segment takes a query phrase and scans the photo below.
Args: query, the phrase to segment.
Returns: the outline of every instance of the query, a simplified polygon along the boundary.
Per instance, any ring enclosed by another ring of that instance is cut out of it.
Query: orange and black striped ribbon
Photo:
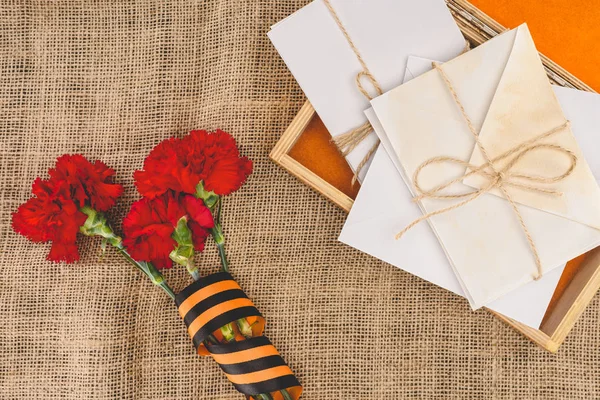
[[[302,390],[298,380],[268,338],[262,335],[265,323],[264,318],[228,272],[221,272],[201,278],[187,287],[174,298],[180,314],[188,328],[188,332],[199,354],[212,356],[238,391],[249,396],[255,396],[261,393],[271,393],[286,389],[294,399],[298,399]],[[249,339],[219,344],[211,344],[205,340],[212,334],[216,334],[221,327],[243,318],[253,321],[253,332],[256,336]]]

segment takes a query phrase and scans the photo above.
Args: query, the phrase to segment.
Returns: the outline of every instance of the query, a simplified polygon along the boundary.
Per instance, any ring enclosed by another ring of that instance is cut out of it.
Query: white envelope
[[[397,231],[398,225],[407,224],[421,215],[418,206],[411,201],[411,196],[398,171],[399,161],[392,162],[395,154],[380,147],[374,157],[373,162],[340,236],[339,240],[373,256],[462,296],[464,293],[443,251],[432,230],[426,224],[413,228],[421,230],[412,237],[413,241],[395,241],[393,237]],[[600,95],[556,86],[554,90],[566,116],[571,122],[575,136],[580,144],[596,178],[600,180]],[[563,269],[560,267],[544,275],[540,280],[529,283],[505,295],[491,303],[486,307],[538,330]],[[431,60],[411,56],[408,60],[404,82],[431,70]],[[389,142],[372,109],[365,111],[384,147]]]
[[[369,102],[356,87],[355,78],[362,68],[343,35],[322,0],[316,0],[272,27],[268,35],[330,133],[335,137],[361,125],[366,121],[363,111],[369,107]],[[330,0],[333,6],[372,73],[385,91],[400,84],[408,55],[416,53],[431,58],[446,61],[461,53],[465,45],[464,39],[443,0]],[[351,167],[355,169],[376,141],[376,136],[372,134],[346,157]],[[361,181],[368,168],[367,164],[359,177]],[[373,93],[366,82],[364,87]]]
[[[419,224],[401,240],[396,241],[394,237],[399,227],[410,222],[422,214],[418,206],[411,201],[412,197],[384,148],[380,146],[375,155],[373,161],[339,237],[339,241],[464,297],[465,294],[435,235],[428,224]],[[509,293],[486,306],[491,309],[536,329],[538,329],[563,270],[563,267],[552,270],[539,279]]]
[[[566,120],[551,89],[527,28],[523,25],[485,43],[474,50],[443,65],[477,131],[485,124],[499,129],[506,134],[506,127],[489,122],[488,111],[495,121],[512,121],[510,126],[526,138],[539,135]],[[514,212],[506,200],[489,193],[460,208],[434,217],[429,220],[473,308],[478,308],[531,281],[536,271],[531,251]],[[412,177],[417,167],[431,157],[448,156],[467,161],[473,152],[474,140],[439,73],[431,71],[373,100],[372,105],[402,166],[407,183],[412,187]],[[520,205],[520,211],[538,249],[544,274],[582,253],[600,244],[600,232],[596,228],[596,215],[600,215],[600,190],[568,128],[564,130],[557,141],[580,156],[573,176],[580,185],[573,185],[567,177],[559,189],[571,191],[562,198],[569,200],[560,212],[554,207],[550,212]],[[422,185],[427,188],[463,175],[464,167],[451,165],[426,172]],[[420,202],[425,211],[430,212],[458,202],[458,200],[424,200]],[[518,83],[539,96],[520,103],[513,93],[523,93],[514,87]],[[488,133],[483,127],[494,155],[502,150],[494,132]],[[543,205],[543,210],[550,210],[545,201],[519,194],[519,201]],[[591,216],[589,225],[583,220],[581,211],[567,206],[576,205],[586,207]],[[449,192],[462,192],[473,190],[462,183],[456,183]],[[527,117],[539,122],[539,132],[534,123],[528,123]],[[508,134],[514,147],[516,139]]]

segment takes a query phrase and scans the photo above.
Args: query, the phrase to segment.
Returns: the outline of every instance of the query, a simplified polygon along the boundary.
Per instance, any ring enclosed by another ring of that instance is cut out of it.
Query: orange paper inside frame
[[[326,181],[354,200],[361,186],[358,182],[352,185],[353,172],[337,148],[331,141],[331,137],[320,118],[315,114],[293,146],[288,154],[296,160]]]
[[[538,50],[591,86],[600,92],[600,51],[595,51],[600,40],[600,8],[594,1],[584,0],[469,0],[478,8],[505,26],[514,28],[523,22],[527,22],[534,38]],[[353,199],[359,191],[359,184],[351,186],[353,172],[332,142],[331,137],[319,117],[316,114],[292,148],[288,155]],[[585,254],[569,262],[562,275],[546,313],[546,317],[551,314],[558,300],[562,296],[568,285],[581,267]]]

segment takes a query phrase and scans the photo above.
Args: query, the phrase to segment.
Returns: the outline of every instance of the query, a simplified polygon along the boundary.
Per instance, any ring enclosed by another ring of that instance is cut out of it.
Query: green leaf
[[[169,256],[174,262],[180,265],[187,266],[191,263],[194,256],[194,251],[193,247],[187,246],[182,246],[180,245],[172,251]]]
[[[192,236],[191,230],[188,228],[187,221],[187,216],[182,216],[178,221],[175,229],[171,237],[180,245],[193,245]]]
[[[103,238],[102,237],[101,244],[101,251],[99,259],[99,261],[103,260],[104,257],[106,253],[107,242],[108,243],[107,239]]]

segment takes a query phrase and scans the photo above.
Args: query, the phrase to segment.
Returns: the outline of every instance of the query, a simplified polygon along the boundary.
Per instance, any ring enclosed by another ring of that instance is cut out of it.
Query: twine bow
[[[510,204],[519,222],[529,245],[536,264],[537,272],[533,279],[538,280],[542,275],[542,267],[537,248],[524,221],[517,205],[508,191],[507,187],[516,187],[524,190],[556,196],[561,196],[562,192],[535,185],[535,183],[553,183],[561,181],[572,174],[577,164],[577,156],[571,151],[559,145],[540,143],[543,139],[551,137],[569,126],[569,121],[529,140],[523,142],[494,158],[490,158],[488,153],[457,95],[451,82],[438,63],[433,63],[433,68],[439,72],[461,113],[483,156],[485,162],[479,166],[475,166],[462,160],[451,157],[441,156],[428,159],[417,168],[414,174],[413,183],[418,194],[412,201],[419,201],[423,199],[465,199],[455,204],[429,213],[415,220],[396,235],[396,239],[402,237],[406,232],[419,223],[432,217],[461,207],[475,200],[483,194],[498,188]],[[515,165],[526,156],[542,149],[548,149],[564,154],[569,157],[570,165],[564,173],[551,177],[546,177],[528,174],[521,174],[514,171]],[[424,168],[432,164],[452,163],[466,167],[468,172],[461,176],[428,190],[424,190],[419,183],[419,177]],[[457,194],[444,194],[443,190],[472,175],[480,175],[488,179],[489,183],[483,187],[469,192]],[[509,161],[501,168],[497,167],[498,163],[505,160]]]

